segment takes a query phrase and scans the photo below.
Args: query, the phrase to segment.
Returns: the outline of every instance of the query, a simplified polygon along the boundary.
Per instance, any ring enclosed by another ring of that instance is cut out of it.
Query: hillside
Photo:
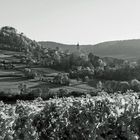
[[[40,41],[39,43],[45,48],[50,48],[55,49],[57,47],[61,48],[63,50],[70,50],[70,52],[74,52],[76,50],[77,46],[75,45],[62,44],[60,43],[48,41]]]
[[[131,59],[139,59],[140,57],[140,39],[136,39],[138,40],[129,40],[117,41],[113,41],[101,43],[98,44],[93,46],[94,47],[90,49],[94,49],[94,51],[97,55],[104,56],[109,56],[117,58],[133,60]]]
[[[140,39],[137,39],[133,40],[129,40],[117,41],[113,41],[105,42],[94,45],[80,45],[82,51],[87,52],[89,52],[88,53],[92,51],[95,55],[98,55],[102,57],[111,57],[121,59],[125,59],[132,60],[139,59],[140,57]],[[70,45],[62,44],[54,42],[38,42],[41,44],[45,47],[50,48],[60,47],[60,48],[65,50],[68,49],[72,52],[74,52],[76,49],[76,45]]]
[[[27,37],[22,33],[19,33],[15,28],[7,26],[3,27],[0,30],[0,50],[5,50],[12,51],[23,52],[34,51],[32,50],[38,47],[40,47],[40,46],[37,42],[32,40]]]

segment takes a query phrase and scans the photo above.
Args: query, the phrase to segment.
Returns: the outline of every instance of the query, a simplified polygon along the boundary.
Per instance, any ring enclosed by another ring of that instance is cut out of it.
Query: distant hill
[[[76,45],[72,45],[57,43],[58,42],[44,41],[40,41],[39,43],[45,48],[50,48],[55,49],[57,47],[61,48],[63,50],[70,50],[68,51],[72,52],[76,51],[77,47]]]
[[[80,45],[81,51],[89,53],[89,52],[93,52],[96,55],[98,55],[102,57],[111,57],[121,59],[136,60],[140,58],[140,39],[136,39],[134,40],[130,40],[114,41],[110,41],[101,43],[94,45]],[[77,49],[77,47],[76,45],[72,45],[62,44],[54,42],[38,42],[43,46],[49,48],[54,48],[59,47],[64,50],[65,50],[69,49],[72,53],[73,52]]]
[[[91,46],[91,50],[93,50],[96,54],[101,56],[105,56],[123,59],[133,60],[138,59],[140,58],[140,39],[137,39],[133,40],[129,40],[117,41],[113,41],[105,42],[97,44],[92,47]]]

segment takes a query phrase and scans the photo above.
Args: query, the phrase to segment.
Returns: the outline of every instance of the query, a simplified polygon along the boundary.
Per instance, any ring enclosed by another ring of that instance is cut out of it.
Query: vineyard
[[[115,93],[110,95],[105,92],[99,92],[97,96],[93,97],[89,95],[85,97],[78,97],[56,98],[45,101],[44,102],[40,97],[33,101],[17,101],[16,104],[6,104],[1,101],[0,104],[0,140],[138,140],[140,137],[140,102],[138,94],[131,91],[129,91],[123,94]]]
[[[62,50],[58,46],[50,48],[44,46],[40,43],[30,39],[23,34],[19,32],[13,27],[5,26],[0,29],[0,140],[140,140],[140,64],[139,60],[133,62],[125,60],[96,56],[92,51],[87,54],[81,51],[81,46],[78,44],[74,46],[76,50],[72,52],[68,50]]]

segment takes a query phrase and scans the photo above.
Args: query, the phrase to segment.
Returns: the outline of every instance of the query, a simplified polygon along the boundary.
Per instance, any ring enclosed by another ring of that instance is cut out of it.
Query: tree
[[[103,85],[101,81],[100,80],[97,84],[97,88],[100,92],[103,88]]]
[[[34,70],[33,72],[30,68],[25,68],[24,71],[25,76],[28,78],[34,78],[38,75],[37,74]]]
[[[69,85],[69,79],[67,74],[63,73],[58,73],[58,75],[54,77],[53,81],[55,84],[68,85]]]
[[[99,57],[94,55],[91,51],[88,55],[88,58],[91,63],[94,67],[98,67],[99,65]]]
[[[20,95],[28,94],[27,93],[27,85],[25,83],[20,83],[18,86],[19,91],[20,89]]]

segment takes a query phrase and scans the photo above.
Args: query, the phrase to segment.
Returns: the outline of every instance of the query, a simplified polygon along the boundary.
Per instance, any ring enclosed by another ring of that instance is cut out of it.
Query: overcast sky
[[[6,26],[6,25],[15,27],[19,32],[24,32],[26,36],[30,37],[30,38],[38,41],[42,40],[43,41],[54,41],[63,43],[72,44],[79,42],[81,44],[95,44],[99,42],[107,41],[112,40],[116,40],[133,39],[140,38],[140,0],[0,0],[0,26]]]

